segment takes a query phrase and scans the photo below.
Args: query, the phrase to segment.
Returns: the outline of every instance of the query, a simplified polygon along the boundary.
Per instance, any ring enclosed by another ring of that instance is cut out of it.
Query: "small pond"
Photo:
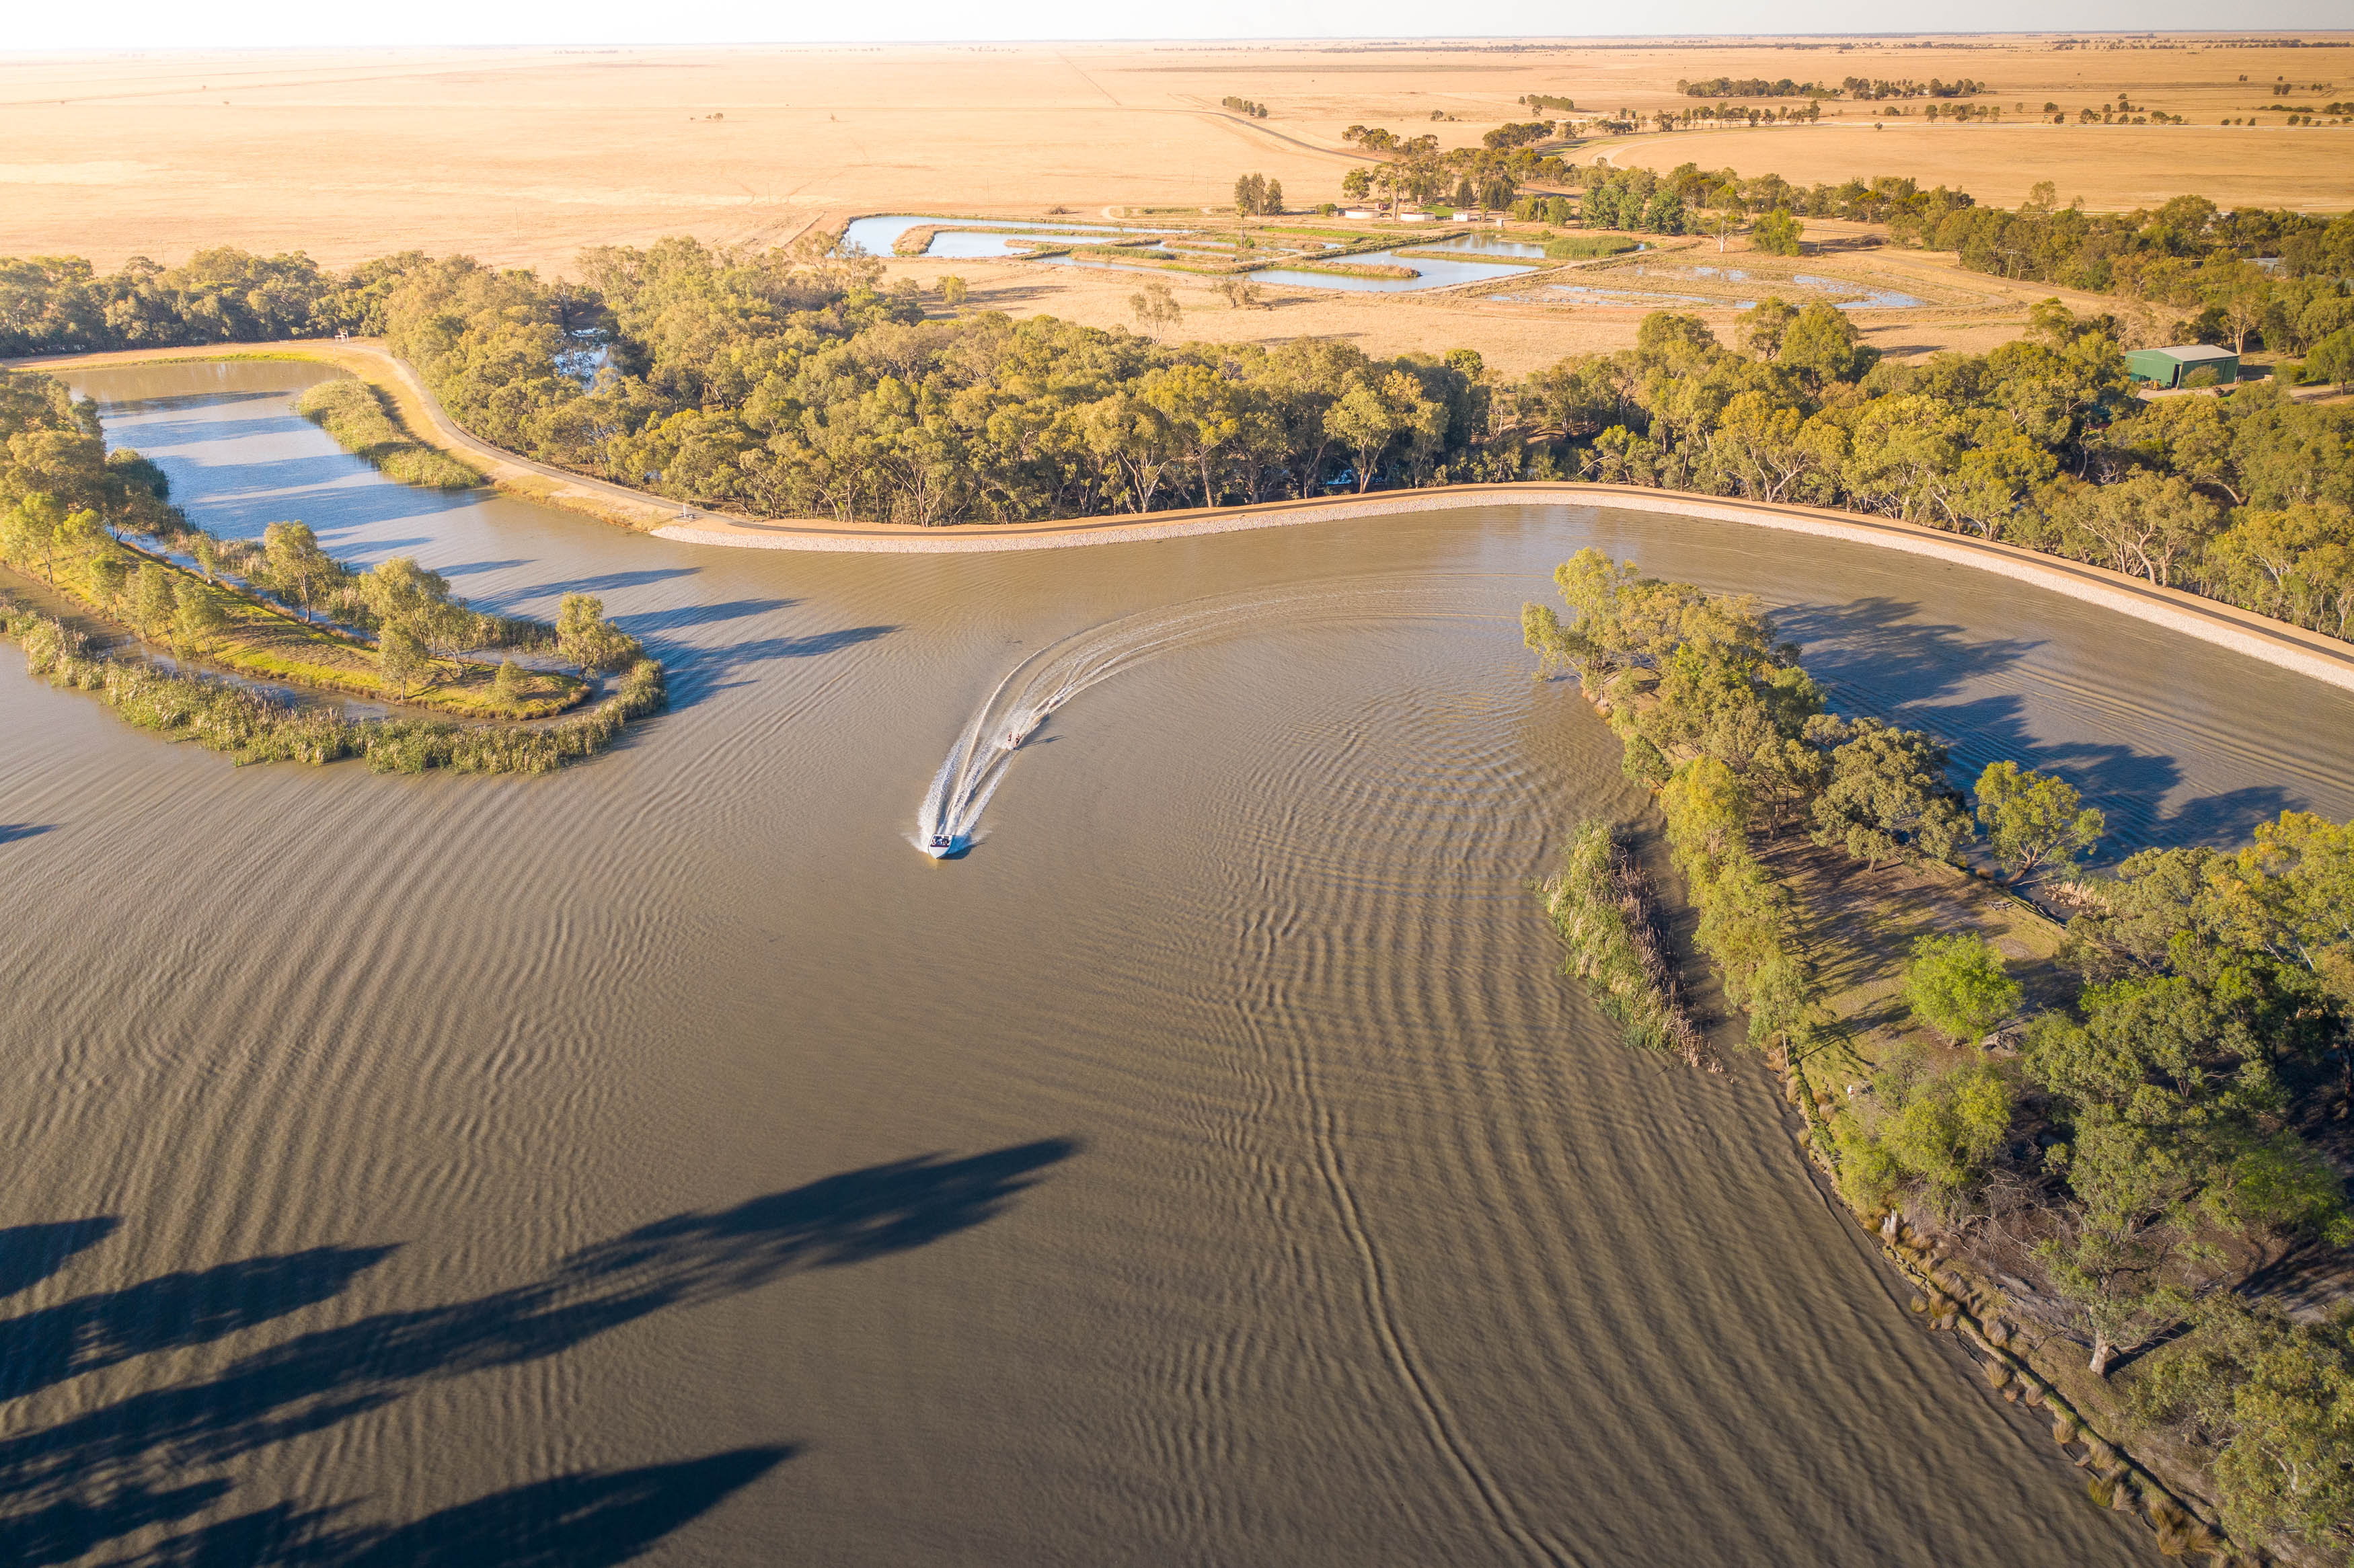
[[[1052,220],[1025,220],[983,217],[949,218],[914,215],[877,215],[853,219],[844,232],[843,241],[875,256],[891,256],[900,237],[918,226],[960,224],[975,228],[1034,230],[1056,237],[1126,232],[1170,232],[1166,230],[1130,230],[1120,226]],[[941,236],[937,238],[926,255],[984,256],[1010,254],[1002,250],[950,251],[942,248]],[[1002,236],[967,236],[971,238],[1005,238]]]
[[[1262,270],[1248,274],[1254,281],[1307,287],[1370,291],[1410,291],[1518,276],[1527,272],[1525,268],[1510,263],[1433,259],[1426,256],[1400,258],[1394,249],[1334,259],[1338,265],[1394,265],[1413,268],[1417,275],[1407,279],[1354,277],[1279,267]],[[1396,249],[1468,249],[1453,245],[1405,243]]]

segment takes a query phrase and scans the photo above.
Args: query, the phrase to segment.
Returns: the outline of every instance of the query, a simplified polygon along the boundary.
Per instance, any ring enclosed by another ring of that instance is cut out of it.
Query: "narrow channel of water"
[[[1387,265],[1411,268],[1416,275],[1410,278],[1365,278],[1277,266],[1248,274],[1256,281],[1360,291],[1411,291],[1525,274],[1529,269],[1511,263],[1423,256],[1399,257],[1398,249],[1442,249],[1437,246],[1420,247],[1403,239],[1397,247],[1332,259],[1335,265]]]
[[[970,229],[1016,229],[1032,232],[1039,238],[1066,238],[1126,233],[1165,233],[1177,231],[1061,220],[1028,220],[996,218],[953,219],[906,215],[881,215],[855,218],[844,228],[843,242],[875,257],[891,257],[900,238],[910,228],[929,225],[942,228],[923,254],[930,256],[996,257],[1018,254],[1004,248],[1003,242],[1013,235],[972,233]],[[991,249],[984,242],[994,242]]]
[[[1776,603],[1843,705],[1938,728],[1969,765],[1999,753],[2062,768],[2110,810],[2126,844],[2231,835],[2286,804],[2354,813],[2354,697],[1964,567],[1728,524],[1570,507],[1471,508],[1178,541],[991,556],[831,556],[675,546],[519,503],[392,487],[288,411],[305,368],[257,363],[83,373],[114,438],[156,457],[198,518],[234,533],[299,516],[346,559],[412,554],[482,604],[547,613],[564,591],[590,591],[670,663],[677,706],[598,762],[545,779],[407,779],[227,762],[159,741],[0,663],[1,1130],[10,1152],[0,1511],[55,1521],[111,1558],[236,1528],[457,1562],[607,1560],[642,1544],[650,1562],[2122,1565],[2147,1561],[2147,1533],[2084,1504],[2079,1473],[1906,1312],[1862,1241],[1812,1188],[1759,1072],[1702,1077],[1628,1054],[1569,982],[1527,890],[1581,813],[1639,811],[1608,734],[1563,685],[1532,681],[1516,610],[1581,544]],[[1252,593],[1277,608],[1169,644],[1077,692],[1026,736],[969,856],[934,863],[907,840],[941,758],[1009,671],[1090,628]]]

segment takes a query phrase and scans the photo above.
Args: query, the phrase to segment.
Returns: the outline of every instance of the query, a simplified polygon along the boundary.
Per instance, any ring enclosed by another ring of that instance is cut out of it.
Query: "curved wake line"
[[[977,842],[981,817],[1018,752],[1052,715],[1087,689],[1155,656],[1267,622],[1271,612],[1285,612],[1284,625],[1307,624],[1403,609],[1402,597],[1462,574],[1416,574],[1410,577],[1354,578],[1341,583],[1251,591],[1139,612],[1072,634],[1029,655],[1004,676],[974,713],[944,758],[919,807],[913,843],[935,855],[960,853]]]

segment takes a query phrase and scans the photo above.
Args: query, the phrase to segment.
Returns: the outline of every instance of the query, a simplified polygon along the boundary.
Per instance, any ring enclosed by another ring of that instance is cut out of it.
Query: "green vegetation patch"
[[[1584,982],[1597,1002],[1621,1027],[1631,1045],[1677,1054],[1692,1065],[1718,1066],[1683,1003],[1678,977],[1658,927],[1649,881],[1610,822],[1596,820],[1582,823],[1572,835],[1558,873],[1539,887],[1545,907],[1567,949],[1564,971]]]
[[[1460,260],[1473,260],[1481,263],[1535,268],[1544,267],[1549,264],[1544,259],[1506,254],[1496,254],[1418,248],[1401,248],[1391,252],[1401,259],[1447,261]]]
[[[1544,242],[1545,257],[1555,260],[1596,258],[1620,254],[1640,249],[1640,242],[1621,235],[1560,235]]]
[[[1177,261],[1182,260],[1202,260],[1198,258],[1182,258],[1168,249],[1156,247],[1100,244],[1071,248],[1071,253],[1081,257],[1118,261]]]
[[[0,635],[16,639],[25,650],[28,673],[62,688],[90,692],[127,722],[146,730],[228,755],[239,763],[297,761],[318,765],[360,757],[376,772],[418,773],[432,769],[481,774],[550,772],[593,756],[612,743],[629,720],[658,712],[667,703],[662,665],[642,658],[627,672],[616,694],[586,714],[553,725],[472,726],[432,719],[351,720],[323,706],[291,705],[239,684],[161,669],[142,660],[93,652],[86,640],[58,620],[0,597]]]
[[[271,523],[260,540],[216,538],[168,504],[163,473],[133,451],[106,452],[95,413],[52,376],[0,370],[0,560],[45,602],[37,609],[10,595],[0,607],[0,630],[23,640],[32,673],[61,685],[92,692],[134,724],[253,761],[366,756],[376,768],[542,772],[601,748],[628,719],[661,705],[663,670],[587,596],[567,595],[555,626],[474,610],[453,598],[441,577],[398,556],[361,573],[331,557],[300,522]],[[352,722],[324,704],[289,703],[248,683],[347,694],[508,723],[472,726],[428,717]],[[578,674],[461,656],[483,647],[554,652]],[[622,672],[618,692],[584,715],[556,720],[592,696],[591,673]],[[130,635],[110,650],[63,617],[83,612]],[[177,669],[165,668],[143,648],[167,649]],[[166,552],[195,558],[193,570]]]
[[[2354,1224],[2335,1150],[2354,1014],[2354,825],[2286,810],[2239,847],[2146,850],[2092,877],[2077,869],[2106,825],[2064,780],[1998,760],[1965,796],[1949,783],[1947,749],[1932,736],[1835,713],[1754,601],[1654,579],[1587,549],[1556,574],[1569,616],[1527,606],[1524,636],[1547,666],[1572,669],[1623,740],[1626,772],[1658,790],[1669,842],[1700,916],[1694,939],[1776,1064],[1840,1192],[1925,1282],[1918,1309],[1947,1327],[1971,1300],[1975,1334],[2006,1384],[2028,1357],[2042,1380],[2021,1378],[2029,1403],[2068,1389],[2067,1442],[2085,1409],[2190,1459],[2234,1532],[2302,1543],[2335,1561],[2354,1550],[2354,1497],[2343,1461],[2354,1392],[2354,1314],[2296,1324],[2265,1271],[2284,1256],[2342,1270]],[[1583,824],[1547,901],[1585,980],[1631,1007],[1644,994],[1609,918],[1608,843]],[[2171,1498],[2091,1438],[2099,1497],[2144,1499],[2165,1548],[2195,1535]],[[2024,906],[2029,896],[2073,912],[2064,932]]]
[[[472,489],[487,482],[482,473],[449,454],[415,440],[395,418],[379,390],[357,378],[340,378],[319,384],[304,392],[295,402],[294,411],[320,425],[347,450],[367,461],[392,481],[419,487],[450,490]]]
[[[1355,263],[1310,260],[1302,260],[1284,264],[1291,270],[1373,280],[1411,280],[1420,276],[1418,270],[1407,266],[1385,263]]]

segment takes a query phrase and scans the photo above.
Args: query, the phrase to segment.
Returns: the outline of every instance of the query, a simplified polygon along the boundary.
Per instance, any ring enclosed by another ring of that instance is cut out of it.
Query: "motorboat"
[[[932,834],[923,847],[928,854],[934,858],[944,858],[952,853],[955,843],[953,837],[947,833],[941,832]]]

